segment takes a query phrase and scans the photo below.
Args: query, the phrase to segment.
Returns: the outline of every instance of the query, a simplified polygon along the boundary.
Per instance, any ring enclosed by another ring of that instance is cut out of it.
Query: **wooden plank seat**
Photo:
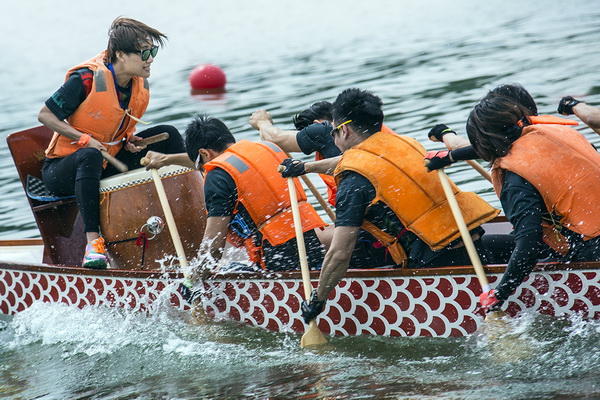
[[[75,265],[80,265],[85,251],[86,240],[82,221],[74,196],[65,198],[52,195],[46,191],[41,182],[41,172],[45,157],[44,153],[54,133],[44,125],[7,135],[7,143],[34,216],[37,225],[44,243],[44,251],[43,262],[52,264]]]

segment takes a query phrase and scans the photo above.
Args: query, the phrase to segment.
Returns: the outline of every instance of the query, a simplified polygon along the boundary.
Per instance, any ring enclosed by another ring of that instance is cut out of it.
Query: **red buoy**
[[[189,78],[190,84],[193,90],[200,90],[209,89],[224,88],[226,81],[225,73],[217,66],[209,64],[203,64],[194,68],[190,74]]]

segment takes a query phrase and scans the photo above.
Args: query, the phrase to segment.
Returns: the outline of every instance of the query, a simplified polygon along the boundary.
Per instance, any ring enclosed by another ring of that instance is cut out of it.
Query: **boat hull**
[[[340,336],[363,335],[439,337],[456,337],[469,335],[480,328],[484,314],[478,303],[481,291],[477,277],[473,274],[443,274],[411,276],[394,276],[394,270],[389,271],[391,276],[374,277],[372,271],[353,271],[351,277],[343,280],[333,291],[322,314],[318,317],[318,326],[324,334]],[[278,332],[304,332],[305,328],[299,312],[299,306],[303,297],[302,280],[297,279],[240,280],[207,280],[204,307],[209,315],[217,319],[232,320]],[[568,271],[536,271],[518,289],[504,308],[510,316],[528,310],[555,316],[569,316],[577,314],[583,318],[600,319],[600,271],[583,269]],[[492,284],[501,278],[501,273],[487,275]]]
[[[478,304],[478,297],[481,292],[476,275],[467,267],[423,270],[353,270],[333,291],[324,311],[318,318],[318,326],[325,334],[338,336],[361,335],[447,337],[466,336],[478,330],[483,320],[483,313]],[[25,310],[36,302],[61,303],[77,307],[102,306],[115,307],[144,312],[155,312],[163,307],[173,307],[180,310],[190,309],[176,288],[183,278],[180,273],[121,270],[96,271],[73,267],[3,263],[0,267],[0,313],[12,315]],[[305,326],[298,310],[303,297],[302,279],[298,271],[278,274],[229,274],[219,275],[205,281],[202,305],[208,315],[218,321],[235,321],[277,332],[304,332]],[[511,316],[527,310],[560,317],[578,314],[583,318],[600,319],[600,265],[594,264],[571,265],[569,270],[559,269],[555,266],[548,266],[531,274],[512,296],[505,309]],[[488,279],[493,284],[501,277],[502,267],[488,267]],[[315,285],[319,272],[312,272],[312,278]]]

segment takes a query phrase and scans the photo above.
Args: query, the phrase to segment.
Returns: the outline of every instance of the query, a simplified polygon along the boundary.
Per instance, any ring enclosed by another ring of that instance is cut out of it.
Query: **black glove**
[[[452,133],[456,135],[456,132],[449,128],[447,125],[443,124],[437,124],[429,131],[428,136],[430,140],[434,140],[431,138],[436,138],[439,142],[443,142],[443,136],[448,133]]]
[[[187,279],[181,283],[179,287],[179,291],[183,298],[191,305],[193,305],[195,300],[201,296],[201,290],[193,287],[192,282]]]
[[[306,174],[305,167],[305,163],[301,161],[296,159],[289,158],[282,161],[280,165],[284,167],[284,169],[280,170],[281,174],[283,178],[295,177]]]
[[[571,96],[564,96],[559,103],[557,110],[559,114],[566,115],[572,115],[574,114],[573,109],[573,107],[581,102],[581,101],[577,100]]]
[[[302,316],[304,320],[307,324],[317,317],[323,310],[327,300],[317,300],[317,289],[313,290],[310,302],[303,301],[301,304],[301,310]]]
[[[445,150],[443,151],[429,151],[426,155],[424,160],[424,164],[427,168],[429,172],[443,168],[455,162],[451,156],[450,151]]]

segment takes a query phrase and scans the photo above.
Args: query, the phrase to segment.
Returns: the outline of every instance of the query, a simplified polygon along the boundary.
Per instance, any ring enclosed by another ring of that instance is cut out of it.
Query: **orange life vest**
[[[539,191],[550,214],[560,217],[560,224],[545,225],[544,241],[560,252],[556,238],[560,238],[559,231],[562,226],[583,236],[584,241],[600,235],[600,155],[580,133],[566,125],[577,125],[576,121],[550,116],[540,117],[529,117],[532,124],[524,127],[520,138],[513,143],[507,155],[495,161],[492,171],[492,178],[495,190],[499,197],[502,189],[504,173],[507,169],[517,174],[529,182]],[[552,228],[553,232],[547,230]]]
[[[95,139],[105,144],[109,153],[114,156],[123,146],[122,139],[131,136],[135,130],[135,125],[144,113],[149,101],[149,85],[147,79],[135,76],[132,80],[131,95],[128,109],[124,110],[119,103],[117,90],[112,72],[105,66],[106,50],[95,57],[70,69],[67,73],[66,80],[75,71],[82,68],[88,68],[93,71],[93,81],[90,93],[75,111],[67,119],[68,123],[79,131],[89,134]],[[55,133],[45,153],[48,158],[64,157],[71,154],[80,148],[77,143],[72,143],[74,139]]]
[[[335,207],[336,204],[337,186],[335,182],[335,178],[333,176],[324,174],[319,174],[319,175],[326,185],[328,192],[328,203]],[[382,132],[390,134],[397,134],[383,123],[382,128]],[[315,155],[315,160],[318,161],[323,159],[323,156],[317,151]]]
[[[376,195],[372,203],[383,202],[395,213],[406,229],[414,233],[435,251],[440,250],[459,237],[460,233],[454,218],[437,174],[430,173],[422,166],[426,151],[417,140],[403,135],[390,135],[380,131],[345,152],[336,169],[335,176],[339,186],[343,171],[354,171],[366,177],[373,185],[376,191]],[[461,192],[457,186],[451,183],[454,193],[462,211],[469,230],[473,229],[497,216],[499,212],[473,192]],[[362,226],[388,247],[396,263],[402,264],[405,260],[396,260],[405,256],[396,239],[387,234],[382,235],[375,233],[374,224],[368,223]]]
[[[238,193],[238,201],[242,203],[264,238],[273,246],[278,246],[296,237],[293,225],[293,219],[287,183],[287,179],[282,178],[277,168],[286,157],[284,152],[275,144],[268,142],[253,142],[246,140],[242,140],[228,148],[225,152],[205,165],[206,174],[218,167],[224,170],[232,177],[235,182]],[[307,197],[298,179],[294,179],[302,223],[303,232],[327,226],[310,203],[306,203]],[[252,261],[257,262],[263,260],[261,249],[251,248],[250,241],[244,241],[245,245]],[[241,241],[235,239],[235,234],[230,230],[228,240],[237,246],[241,246]]]

